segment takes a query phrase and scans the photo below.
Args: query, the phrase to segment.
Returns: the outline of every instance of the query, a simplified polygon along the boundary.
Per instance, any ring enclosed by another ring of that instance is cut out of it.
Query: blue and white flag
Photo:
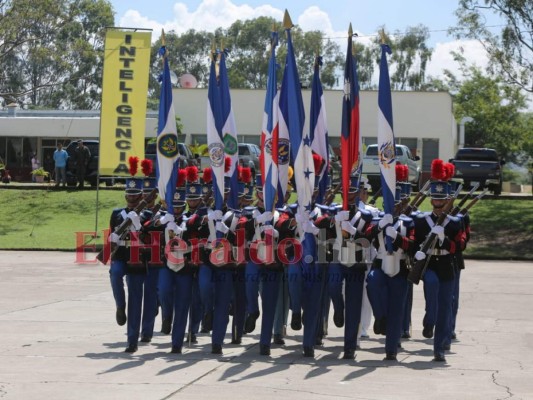
[[[220,92],[221,114],[221,119],[220,124],[217,121],[217,130],[220,125],[224,145],[225,156],[231,158],[231,166],[225,175],[230,177],[230,193],[227,201],[229,207],[235,209],[239,208],[238,199],[238,171],[237,167],[239,162],[238,155],[238,148],[237,131],[231,101],[229,83],[226,65],[225,61],[226,55],[225,51],[221,51],[219,55],[219,75],[218,79]]]
[[[329,146],[327,122],[325,100],[323,94],[323,90],[320,78],[320,67],[322,64],[322,57],[317,56],[315,60],[312,86],[310,116],[310,129],[311,147],[314,152],[322,157],[324,161],[321,171],[315,171],[315,175],[319,176],[318,194],[316,200],[317,203],[322,203],[325,195],[329,170]]]
[[[163,44],[158,53],[163,57],[164,68],[163,68],[161,92],[160,97],[157,139],[157,172],[158,187],[160,198],[164,200],[168,213],[173,214],[173,210],[172,203],[176,187],[179,154],[178,151],[178,140],[176,123],[169,66],[166,54],[166,48]]]
[[[212,54],[212,58],[210,72],[208,88],[207,121],[207,135],[208,151],[211,162],[212,174],[212,181],[214,204],[215,210],[222,210],[224,198],[224,179],[225,157],[224,144],[222,130],[222,108],[220,100],[219,89],[216,73],[216,54]]]
[[[277,68],[275,50],[278,43],[278,36],[277,32],[272,32],[271,47],[267,84],[262,127],[260,164],[263,183],[263,197],[265,210],[269,211],[273,211],[275,204],[276,193],[278,192],[278,183],[280,180],[278,169],[279,151],[279,99],[277,89]],[[280,195],[282,202],[287,189],[287,174],[285,174],[285,185],[279,185],[282,191]],[[286,163],[287,167],[289,162],[289,157],[286,157]],[[288,144],[286,150],[288,153]]]
[[[396,174],[395,167],[396,163],[395,154],[395,141],[393,129],[393,121],[391,91],[387,60],[387,54],[391,54],[391,48],[387,45],[382,43],[381,48],[380,75],[379,80],[378,103],[378,156],[380,167],[384,212],[388,214],[393,214],[396,182]],[[392,252],[392,241],[387,237],[386,247],[388,252]]]

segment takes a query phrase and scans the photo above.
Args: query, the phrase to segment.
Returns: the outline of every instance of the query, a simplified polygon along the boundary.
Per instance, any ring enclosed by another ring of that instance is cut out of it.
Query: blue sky
[[[428,44],[434,49],[432,59],[427,68],[427,76],[441,76],[444,68],[457,73],[458,69],[450,54],[450,50],[457,50],[462,47],[471,63],[483,67],[487,61],[484,50],[479,43],[472,41],[458,41],[447,35],[446,30],[456,22],[454,12],[457,7],[457,0],[372,0],[368,1],[354,0],[349,1],[327,0],[317,0],[310,2],[295,0],[288,1],[268,0],[180,0],[111,0],[116,13],[115,18],[115,25],[124,27],[153,28],[152,40],[158,39],[162,28],[166,31],[175,30],[178,34],[190,29],[213,31],[217,27],[227,27],[237,19],[249,19],[261,16],[271,16],[281,21],[285,7],[290,4],[288,10],[294,23],[306,30],[321,29],[327,37],[334,38],[343,49],[345,45],[348,27],[351,22],[354,30],[360,35],[357,40],[364,41],[376,34],[378,28],[385,25],[388,32],[403,31],[408,27],[423,24],[429,28],[431,37]]]

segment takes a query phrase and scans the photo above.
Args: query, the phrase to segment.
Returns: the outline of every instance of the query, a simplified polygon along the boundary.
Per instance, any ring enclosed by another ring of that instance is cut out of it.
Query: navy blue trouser
[[[199,268],[198,276],[199,292],[199,296],[201,300],[202,305],[204,314],[210,311],[213,311],[214,293],[213,267],[205,264],[201,264]]]
[[[193,274],[192,287],[191,308],[190,315],[189,328],[189,332],[196,334],[199,332],[199,328],[204,314],[202,301],[201,301],[199,284],[198,273]]]
[[[402,328],[402,332],[408,332],[410,331],[411,323],[411,319],[413,300],[413,283],[408,281],[408,286],[406,299],[404,311],[403,315]]]
[[[212,344],[222,345],[224,340],[229,320],[229,308],[231,303],[233,292],[233,271],[228,269],[223,269],[219,267],[212,267],[212,284],[214,287],[213,308],[214,306],[213,326],[212,337]],[[202,289],[202,283],[200,283],[201,291]]]
[[[174,289],[174,287],[171,279],[169,279],[169,275],[165,273],[161,273],[158,280],[158,294],[159,302],[161,306],[162,319],[172,321],[173,317]],[[167,269],[167,267],[164,268]]]
[[[408,283],[405,276],[398,274],[393,277],[388,276],[379,268],[373,268],[369,273],[367,277],[367,293],[376,320],[385,317],[387,321],[385,349],[386,353],[397,353],[397,347],[401,337],[403,316],[408,289]]]
[[[423,277],[424,285],[424,292],[426,300],[426,313],[424,319],[424,326],[435,326],[434,347],[434,352],[443,352],[444,345],[447,344],[451,334],[451,328],[452,303],[454,284],[454,280],[440,280],[435,272],[428,269]]]
[[[233,314],[232,323],[232,339],[238,339],[242,338],[246,313],[246,298],[245,275],[245,266],[238,266],[237,268],[233,273],[233,296],[231,301],[232,303]]]
[[[126,262],[118,260],[112,260],[110,266],[109,272],[110,276],[110,281],[113,295],[117,308],[126,308],[126,301],[124,285],[124,278],[126,274]]]
[[[340,264],[331,262],[329,266],[328,275],[328,289],[335,312],[343,312],[345,316],[344,337],[344,351],[352,351],[356,350],[357,342],[357,337],[361,316],[363,289],[366,269],[351,267],[347,267]],[[343,300],[342,291],[343,280],[345,283],[345,297]]]
[[[136,345],[138,341],[140,330],[143,337],[151,338],[153,334],[155,320],[157,309],[157,285],[160,269],[148,266],[146,274],[134,274],[136,273],[127,274],[126,278],[128,286],[127,328],[128,343]],[[141,320],[142,322],[142,330],[141,327]]]
[[[275,334],[284,335],[284,328],[287,324],[289,305],[289,294],[287,280],[287,274],[285,267],[280,279],[278,291],[278,297],[276,303],[276,309],[274,318],[274,322],[273,333]]]

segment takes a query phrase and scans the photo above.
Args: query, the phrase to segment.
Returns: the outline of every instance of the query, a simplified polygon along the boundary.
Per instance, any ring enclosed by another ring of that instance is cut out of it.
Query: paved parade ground
[[[109,282],[108,267],[100,265],[77,265],[74,253],[1,251],[0,259],[0,399],[232,399],[357,399],[533,399],[533,262],[467,261],[461,284],[460,308],[457,325],[458,340],[453,342],[445,364],[432,362],[432,340],[422,338],[423,293],[421,285],[415,288],[412,340],[404,340],[396,362],[384,361],[384,337],[370,333],[370,338],[362,341],[354,362],[342,360],[342,330],[329,323],[329,334],[324,346],[317,349],[315,359],[304,358],[301,354],[301,331],[295,332],[289,328],[285,346],[272,345],[272,357],[259,356],[258,340],[259,328],[243,338],[243,346],[225,344],[223,356],[210,355],[210,336],[199,334],[199,344],[184,349],[184,354],[170,354],[170,337],[157,333],[150,344],[140,343],[139,351],[132,355],[123,352],[126,346],[126,326],[120,327],[115,323],[115,309]],[[156,332],[160,330],[161,322],[159,316],[156,321]]]

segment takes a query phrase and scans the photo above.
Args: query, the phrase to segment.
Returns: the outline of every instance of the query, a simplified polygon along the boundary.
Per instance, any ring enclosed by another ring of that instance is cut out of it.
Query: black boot
[[[314,357],[314,349],[311,347],[304,346],[303,351],[303,356],[306,357]]]
[[[302,326],[302,317],[301,313],[293,313],[291,319],[291,328],[296,331],[301,330]]]
[[[285,345],[285,342],[282,335],[280,334],[274,334],[273,339],[274,344],[281,345]]]
[[[254,331],[256,325],[256,321],[260,315],[260,311],[256,311],[256,312],[249,314],[246,318],[244,329],[244,333],[250,333]]]
[[[211,354],[221,355],[223,354],[222,349],[222,345],[218,344],[212,344],[212,349]]]
[[[162,322],[161,333],[165,334],[167,335],[171,333],[172,324],[172,320],[167,319],[163,319]]]
[[[138,350],[138,346],[135,344],[129,344],[127,348],[126,347],[125,352],[129,353],[133,353],[137,351]]]
[[[127,322],[127,318],[125,310],[125,308],[117,308],[116,313],[116,321],[118,325],[122,326]]]
[[[269,356],[271,355],[270,346],[261,344],[260,347],[260,355],[265,356]]]

